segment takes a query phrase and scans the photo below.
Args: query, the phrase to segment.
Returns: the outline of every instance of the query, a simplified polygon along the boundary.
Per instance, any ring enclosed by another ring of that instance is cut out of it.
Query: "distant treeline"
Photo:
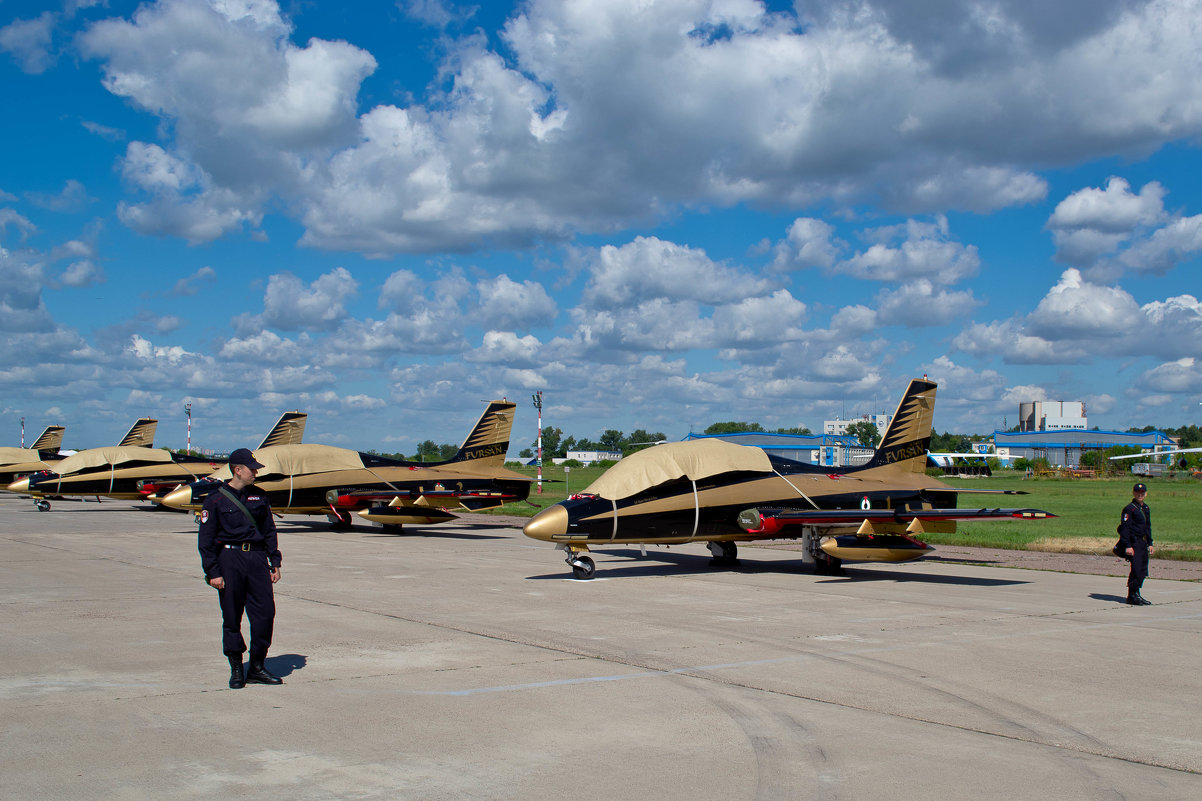
[[[543,433],[543,459],[565,458],[568,451],[617,451],[625,455],[668,439],[664,433],[637,429],[628,435],[618,430],[607,430],[596,440],[566,436],[559,427],[545,427]],[[932,430],[929,450],[933,452],[968,452],[973,443],[992,441],[993,434],[962,434]],[[371,452],[385,457],[420,462],[436,462],[450,459],[458,450],[458,444],[437,444],[430,439],[419,444],[417,451],[413,454]],[[755,422],[726,421],[712,424],[702,432],[708,435],[736,433],[773,433],[809,435],[813,432],[807,427],[767,429]],[[1195,425],[1177,428],[1160,428],[1152,426],[1126,429],[1128,433],[1145,433],[1158,430],[1180,440],[1181,447],[1202,447],[1202,429]],[[879,432],[874,424],[864,421],[857,421],[848,426],[848,433],[859,438],[862,444],[875,446],[879,440]],[[530,446],[521,450],[519,456],[525,459],[534,458],[536,443],[532,442]]]

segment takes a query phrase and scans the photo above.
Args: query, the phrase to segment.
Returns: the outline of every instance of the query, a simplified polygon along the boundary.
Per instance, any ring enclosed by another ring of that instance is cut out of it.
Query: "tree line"
[[[566,457],[567,451],[614,451],[625,455],[668,440],[664,432],[652,432],[639,428],[628,435],[619,430],[607,429],[597,440],[565,436],[561,428],[548,426],[542,430],[544,460]],[[969,452],[973,443],[992,442],[993,434],[965,434],[946,432],[941,433],[932,429],[929,450],[933,452]],[[421,462],[439,462],[452,458],[458,450],[458,445],[427,440],[419,444],[414,454],[384,453],[376,454],[386,457]],[[771,433],[809,435],[813,432],[807,427],[767,429],[757,422],[726,421],[712,424],[702,432],[708,435],[739,433]],[[1202,446],[1202,429],[1197,424],[1175,428],[1160,428],[1149,426],[1127,429],[1127,433],[1146,433],[1157,430],[1178,439],[1182,448]],[[877,426],[865,419],[848,424],[847,433],[856,437],[860,444],[867,447],[875,447],[881,439]],[[521,450],[519,456],[524,459],[534,458],[536,443],[532,442],[530,446]],[[1125,452],[1139,452],[1134,448],[1115,448],[1104,452],[1104,456],[1119,455]],[[1202,457],[1194,454],[1189,462],[1202,461]]]

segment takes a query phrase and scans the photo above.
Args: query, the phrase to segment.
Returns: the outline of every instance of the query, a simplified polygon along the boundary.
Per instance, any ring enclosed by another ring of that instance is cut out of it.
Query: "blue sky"
[[[0,175],[0,417],[4,444],[62,423],[68,448],[112,443],[138,415],[159,417],[158,444],[183,444],[185,402],[193,405],[193,443],[222,450],[255,442],[285,408],[310,412],[307,441],[410,453],[421,439],[458,443],[490,397],[519,402],[512,453],[534,438],[533,391],[544,391],[544,421],[580,438],[639,427],[677,438],[722,419],[819,428],[824,419],[893,409],[907,379],[925,374],[940,382],[936,429],[982,434],[1014,422],[1022,400],[1085,401],[1091,426],[1197,424],[1202,406],[1201,282],[1202,3],[1195,0],[992,0],[756,2],[749,0],[596,0],[474,5],[425,0],[357,4],[247,0],[28,3],[0,0],[0,75],[6,119]]]

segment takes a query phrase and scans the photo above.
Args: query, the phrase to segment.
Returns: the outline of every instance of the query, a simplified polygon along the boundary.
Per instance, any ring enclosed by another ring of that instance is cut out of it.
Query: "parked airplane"
[[[457,518],[451,510],[479,510],[527,499],[533,479],[504,468],[516,404],[504,401],[491,401],[456,454],[445,462],[427,463],[398,460],[362,452],[316,444],[270,447],[254,450],[255,459],[263,464],[254,484],[267,493],[274,514],[327,515],[337,529],[350,527],[353,513],[366,520],[397,527],[406,524],[436,524]],[[177,508],[199,510],[205,496],[230,477],[228,467],[167,495],[162,503]]]
[[[176,454],[164,449],[151,447],[156,421],[144,418],[136,424],[119,445],[79,451],[56,464],[53,470],[34,473],[9,484],[7,490],[33,496],[37,510],[48,511],[51,507],[49,498],[102,496],[122,500],[146,499],[154,491],[165,490],[164,483],[174,487],[212,473],[225,460],[187,454]],[[303,414],[285,412],[264,440],[295,437],[303,434]],[[142,491],[147,485],[155,488],[150,491]],[[131,444],[145,441],[145,445]]]
[[[53,425],[47,427],[29,448],[10,446],[0,446],[0,483],[6,485],[20,475],[45,469],[64,458],[59,453],[65,428],[61,426]]]
[[[1014,490],[955,489],[925,474],[937,384],[924,379],[911,381],[873,458],[862,466],[839,468],[817,466],[770,455],[761,449],[713,439],[664,444],[630,455],[604,473],[582,493],[541,511],[528,522],[523,533],[532,538],[552,542],[567,553],[567,560],[576,578],[592,578],[595,568],[588,546],[623,544],[672,544],[706,541],[716,564],[736,564],[737,542],[765,539],[802,539],[804,560],[821,573],[837,572],[843,560],[898,562],[918,559],[933,549],[919,539],[925,532],[954,533],[956,520],[1037,519],[1056,516],[1037,509],[957,509],[956,501],[959,494],[1026,494]]]
[[[36,473],[55,470],[58,464],[73,453],[60,454],[55,458],[44,458],[5,465],[0,473],[0,481],[3,485],[0,489],[5,491],[26,492],[28,489],[13,489],[14,486],[21,487],[27,486],[21,483],[22,479]],[[135,447],[152,447],[158,421],[150,418],[139,418],[131,427],[118,443],[118,447],[128,446]]]
[[[928,457],[932,463],[942,471],[944,475],[963,478],[972,477],[991,477],[992,473],[987,461],[991,456],[987,454],[954,452],[928,452]]]

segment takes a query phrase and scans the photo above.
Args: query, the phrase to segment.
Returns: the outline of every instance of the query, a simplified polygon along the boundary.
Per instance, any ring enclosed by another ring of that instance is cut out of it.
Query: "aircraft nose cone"
[[[29,478],[26,476],[14,481],[7,486],[7,491],[18,493],[24,493],[29,491]]]
[[[168,507],[180,509],[184,508],[192,502],[192,488],[188,485],[184,485],[173,490],[161,499],[160,503]]]
[[[547,541],[567,533],[569,517],[566,509],[561,505],[554,505],[543,510],[534,516],[525,526],[523,530],[525,535],[532,538]]]

